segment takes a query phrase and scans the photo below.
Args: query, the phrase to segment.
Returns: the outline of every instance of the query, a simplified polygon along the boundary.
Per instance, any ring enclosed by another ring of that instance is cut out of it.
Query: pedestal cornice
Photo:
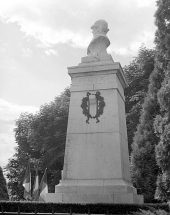
[[[118,77],[123,87],[124,88],[128,86],[127,82],[126,80],[121,66],[120,63],[111,61],[107,61],[107,64],[106,62],[102,62],[86,63],[79,64],[78,66],[70,67],[68,67],[68,74],[69,74],[71,78],[78,77],[88,76],[92,75],[91,76],[99,74],[117,74]]]

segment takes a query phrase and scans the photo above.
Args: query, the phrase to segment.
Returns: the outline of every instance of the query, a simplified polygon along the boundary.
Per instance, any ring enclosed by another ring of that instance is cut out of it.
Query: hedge
[[[164,210],[167,212],[170,212],[168,204],[116,204],[77,204],[57,203],[49,203],[35,202],[9,201],[0,201],[0,212],[15,212],[36,213],[68,213],[89,214],[130,214],[133,212],[139,211],[141,209],[145,210],[149,210],[151,208],[159,209]]]

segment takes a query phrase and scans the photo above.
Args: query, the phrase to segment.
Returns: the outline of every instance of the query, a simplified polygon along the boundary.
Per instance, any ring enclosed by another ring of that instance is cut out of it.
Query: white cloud
[[[121,6],[126,5],[126,7],[134,7],[136,4],[136,6],[141,8],[144,7],[148,7],[154,4],[156,4],[156,0],[127,0],[129,1],[125,0],[121,0],[121,5],[123,5]]]
[[[47,49],[49,50],[45,50],[45,52],[49,57],[52,53],[52,55],[56,55],[57,56],[58,55],[56,51],[52,49]]]
[[[16,16],[14,15],[19,14],[23,17],[26,16],[25,11],[24,13],[23,9],[27,8],[33,16],[41,15],[41,11],[38,6],[42,1],[40,0],[8,0],[1,0],[0,4],[1,8],[0,12],[1,16],[3,16],[5,18],[9,15],[15,19]]]
[[[15,104],[9,102],[1,98],[0,99],[0,166],[2,166],[6,165],[8,160],[14,153],[14,147],[16,146],[13,129],[14,129],[15,125],[15,120],[19,118],[19,115],[23,112],[36,113],[37,110],[38,112],[38,108],[37,107],[27,106],[22,106]]]
[[[40,42],[46,46],[44,47],[50,47],[48,46],[54,45],[60,43],[65,43],[75,47],[86,48],[89,43],[91,38],[90,34],[88,37],[84,38],[84,36],[78,33],[73,33],[72,31],[65,29],[63,29],[59,32],[56,30],[49,28],[51,27],[38,26],[38,28],[36,24],[31,24],[29,27],[29,35],[32,35],[40,41],[42,41]],[[22,27],[22,29],[25,33],[27,29],[25,29],[25,27]]]
[[[138,7],[148,7],[152,4],[156,2],[155,0],[134,0],[132,1],[136,2]]]
[[[104,0],[86,0],[86,1],[90,7],[95,7],[99,6],[104,2],[106,1]]]
[[[39,0],[33,1],[25,1],[15,0],[11,1],[7,0],[5,4],[0,3],[0,15],[5,19],[7,23],[10,22],[17,22],[21,27],[21,31],[22,31],[28,36],[33,36],[37,39],[43,44],[47,47],[51,45],[52,45],[60,43],[66,43],[72,45],[70,46],[79,47],[84,47],[88,44],[90,36],[85,38],[84,35],[82,35],[78,32],[73,31],[64,27],[59,26],[50,26],[50,24],[46,23],[43,22],[43,18],[44,14],[42,14],[42,12],[45,8],[45,7],[50,5],[49,3],[43,2]],[[61,26],[63,21],[63,17],[60,17],[61,21]],[[49,15],[46,16],[47,20]],[[55,1],[55,4],[57,4],[57,1]],[[65,11],[67,7],[64,7]],[[44,8],[42,10],[43,5],[44,6]],[[71,9],[70,12],[71,14]]]
[[[37,107],[27,106],[22,106],[15,104],[9,102],[1,98],[0,99],[0,120],[8,121],[15,120],[21,113],[22,112],[37,113],[35,112],[39,110],[38,109]]]
[[[144,32],[140,35],[139,36],[137,39],[130,43],[125,46],[127,47],[117,47],[116,45],[112,45],[108,50],[109,54],[110,53],[114,52],[119,55],[131,56],[129,55],[133,56],[136,55],[138,51],[141,46],[142,45],[146,46],[148,48],[153,48],[154,34],[153,32],[146,31]]]
[[[29,59],[32,55],[32,51],[28,48],[24,48],[23,51],[23,56],[25,57],[29,57]]]
[[[0,166],[2,167],[6,165],[8,161],[8,159],[12,157],[15,152],[14,148],[16,145],[14,141],[14,135],[10,134],[2,135],[1,133],[0,138]]]
[[[151,13],[146,14],[147,11],[144,11],[145,14],[138,14],[139,8],[148,7],[152,8],[155,3],[155,0],[121,0],[117,2],[116,0],[109,1],[99,0],[72,0],[68,1],[54,0],[47,1],[41,0],[7,0],[0,4],[0,14],[4,17],[7,22],[17,22],[23,32],[28,36],[32,36],[42,43],[40,45],[50,49],[55,45],[59,43],[68,44],[73,47],[86,48],[88,45],[92,37],[90,27],[95,20],[103,18],[111,22],[108,24],[111,25],[111,33],[113,37],[116,36],[116,43],[118,47],[117,49],[120,53],[124,53],[125,51],[121,44],[122,44],[123,39],[127,45],[126,39],[131,43],[128,48],[126,47],[127,50],[133,50],[135,46],[138,47],[135,36],[139,37],[138,32],[146,30],[145,23],[147,20],[147,16]],[[46,50],[46,54],[51,52]],[[140,15],[142,15],[142,22],[141,19]],[[113,31],[117,32],[118,36]],[[113,9],[111,13],[111,8]]]

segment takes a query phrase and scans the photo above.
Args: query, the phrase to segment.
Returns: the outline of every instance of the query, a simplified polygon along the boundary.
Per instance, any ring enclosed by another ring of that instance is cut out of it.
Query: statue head
[[[108,23],[104,20],[98,20],[98,22],[97,20],[91,28],[93,31],[92,32],[94,37],[99,34],[106,35],[109,30],[108,27]]]

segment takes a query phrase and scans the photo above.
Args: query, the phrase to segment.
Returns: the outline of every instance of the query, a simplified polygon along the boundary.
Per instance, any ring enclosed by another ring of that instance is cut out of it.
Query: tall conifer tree
[[[143,107],[141,114],[140,121],[137,131],[135,135],[132,147],[132,179],[134,184],[140,191],[144,196],[145,202],[154,202],[154,197],[157,184],[156,185],[157,177],[160,173],[160,169],[157,163],[155,153],[155,149],[159,142],[160,137],[155,133],[154,127],[154,123],[156,116],[160,114],[160,105],[157,94],[160,88],[165,75],[165,71],[167,67],[166,53],[167,51],[166,44],[167,36],[167,31],[165,15],[170,16],[169,6],[170,0],[158,0],[157,3],[158,8],[155,15],[156,21],[157,30],[155,35],[156,51],[155,62],[155,66],[153,71],[150,77],[150,82],[147,95],[144,102]]]
[[[148,90],[149,78],[154,68],[154,64],[155,50],[151,49],[147,49],[147,48],[142,46],[139,50],[137,55],[131,63],[123,68],[128,84],[128,87],[125,88],[125,98],[126,116],[127,130],[128,138],[129,152],[131,152],[131,146],[133,141],[134,133],[136,132],[137,126],[139,123],[140,112],[141,112],[143,102]]]
[[[156,117],[154,125],[155,125],[155,131],[160,140],[158,145],[156,147],[156,159],[158,164],[161,169],[161,173],[158,176],[157,183],[157,187],[155,197],[160,200],[165,201],[170,201],[170,0],[159,0],[157,2],[158,8],[156,14],[155,13],[156,18],[156,22],[158,29],[156,36],[156,41],[159,45],[160,50],[161,50],[164,57],[163,67],[164,71],[165,77],[162,83],[162,85],[158,93],[158,100],[160,107],[160,114]]]

